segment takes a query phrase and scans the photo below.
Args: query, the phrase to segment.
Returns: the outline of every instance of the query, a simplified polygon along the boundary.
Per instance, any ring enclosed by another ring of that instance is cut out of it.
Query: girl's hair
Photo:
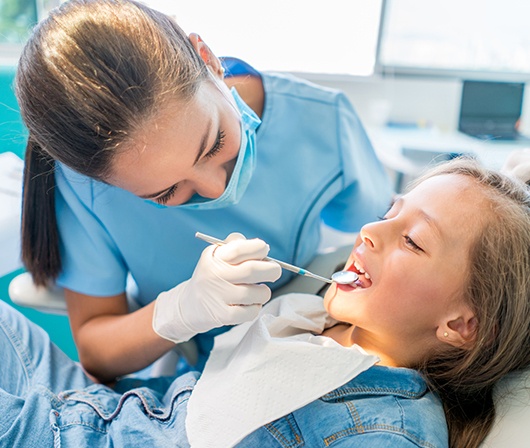
[[[509,372],[523,369],[530,364],[530,193],[527,186],[497,172],[486,169],[471,159],[459,159],[436,166],[413,184],[434,176],[456,174],[470,178],[483,190],[489,209],[478,225],[483,227],[470,251],[470,266],[464,298],[472,308],[478,321],[473,347],[446,349],[427,361],[420,369],[432,387],[441,396],[448,422],[451,447],[478,447],[491,428],[495,415],[492,391],[497,381]]]
[[[22,259],[37,285],[44,285],[56,279],[61,269],[57,223],[55,216],[55,161],[59,162],[84,175],[103,181],[110,173],[113,158],[118,150],[131,141],[133,135],[168,102],[177,99],[185,101],[193,97],[200,83],[208,77],[208,70],[185,34],[174,21],[165,15],[133,1],[119,0],[71,0],[52,12],[48,18],[36,26],[21,55],[16,76],[16,93],[24,123],[29,131],[25,160],[22,232]]]

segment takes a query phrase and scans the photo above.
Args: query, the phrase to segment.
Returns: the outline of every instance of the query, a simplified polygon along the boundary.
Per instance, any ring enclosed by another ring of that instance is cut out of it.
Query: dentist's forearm
[[[68,309],[73,308],[71,316],[71,324],[81,363],[86,371],[102,382],[113,381],[116,377],[135,372],[146,367],[176,345],[160,337],[152,330],[152,319],[154,302],[132,313],[128,313],[125,297],[107,298],[79,297],[71,298],[79,295],[70,291],[67,296]],[[76,307],[69,306],[74,301]]]

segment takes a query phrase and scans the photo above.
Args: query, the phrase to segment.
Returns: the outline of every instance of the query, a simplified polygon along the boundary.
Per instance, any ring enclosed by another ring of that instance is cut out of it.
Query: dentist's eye
[[[404,235],[405,243],[413,250],[419,252],[423,252],[423,249],[414,242],[414,240],[407,235]]]
[[[162,205],[166,204],[170,199],[174,196],[177,189],[177,184],[176,184],[171,187],[163,195],[159,197],[154,199],[154,201]]]
[[[221,130],[218,133],[217,138],[213,146],[210,150],[204,157],[209,158],[213,157],[219,153],[223,147],[225,142],[225,132]]]

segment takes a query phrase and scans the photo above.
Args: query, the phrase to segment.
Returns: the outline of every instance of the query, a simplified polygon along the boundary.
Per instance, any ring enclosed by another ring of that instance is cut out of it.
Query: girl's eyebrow
[[[393,195],[389,204],[387,208],[387,209],[386,213],[388,213],[390,210],[399,199],[404,195],[400,194],[397,194],[397,193]]]
[[[433,232],[438,238],[443,239],[443,233],[441,229],[434,218],[422,209],[416,209],[416,213],[420,215],[427,223]],[[403,196],[399,196],[394,200],[392,205],[398,205],[401,209],[406,200]]]
[[[443,234],[440,228],[437,224],[435,219],[434,219],[428,214],[424,211],[423,210],[419,210],[419,212],[433,231],[437,237],[441,239],[443,238]]]

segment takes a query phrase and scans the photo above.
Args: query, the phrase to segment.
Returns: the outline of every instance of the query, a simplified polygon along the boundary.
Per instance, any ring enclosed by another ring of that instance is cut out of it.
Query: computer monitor
[[[496,139],[516,139],[519,135],[517,128],[522,112],[524,88],[524,83],[476,81],[466,80],[463,85],[459,121],[459,131],[479,138]]]

